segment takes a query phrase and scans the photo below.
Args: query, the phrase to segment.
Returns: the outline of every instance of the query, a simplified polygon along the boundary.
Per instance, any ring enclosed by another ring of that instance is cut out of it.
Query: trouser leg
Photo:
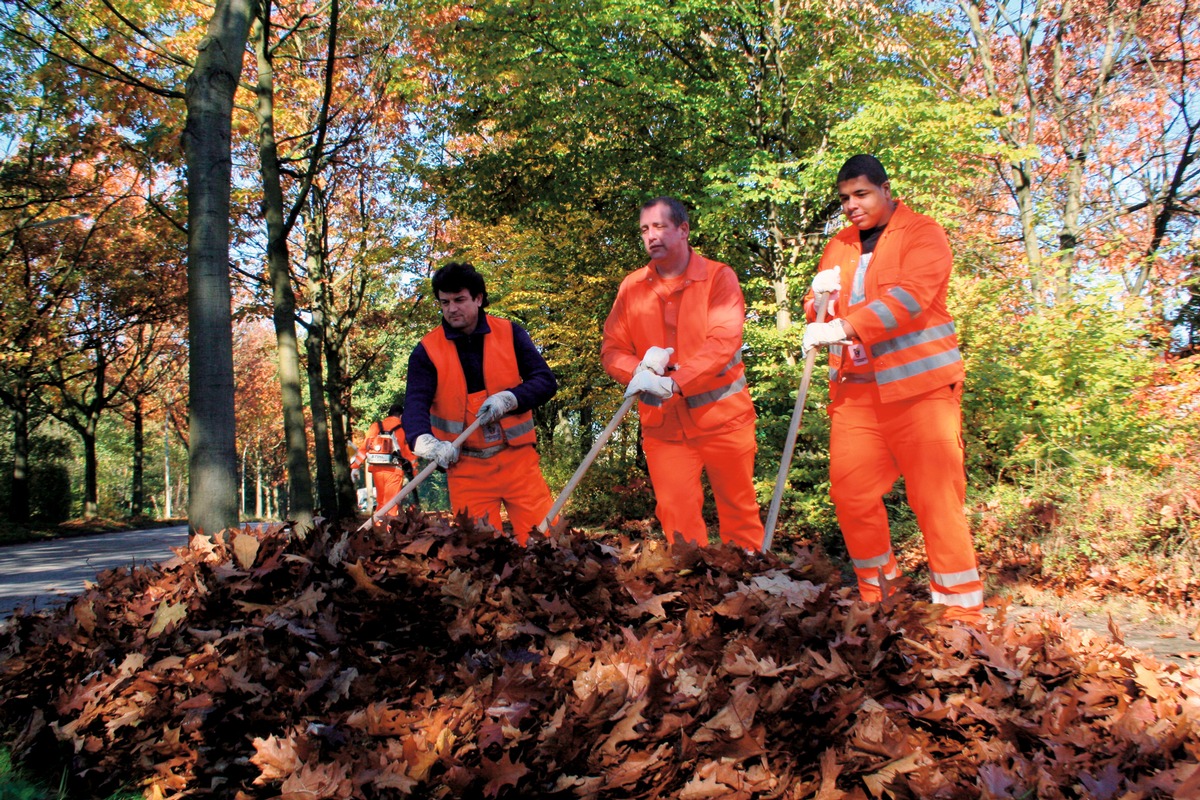
[[[464,456],[448,470],[448,487],[452,511],[456,515],[464,512],[472,519],[483,519],[498,531],[502,529],[502,520],[500,512],[500,496],[495,484],[499,472],[491,462],[495,459],[482,459]]]
[[[756,451],[755,426],[751,424],[729,431],[690,440],[699,453],[714,496],[718,513],[721,539],[744,548],[762,550],[764,530],[753,482],[754,460]]]
[[[966,486],[961,428],[960,387],[946,387],[921,397],[892,422],[892,447],[905,480],[907,496],[924,537],[930,572],[931,595],[934,602],[950,606],[949,618],[978,619],[983,605],[983,586],[964,508]]]
[[[376,489],[376,498],[377,508],[382,506],[388,502],[402,489],[405,482],[404,477],[400,470],[380,469],[372,473],[372,479]],[[401,510],[394,505],[385,516],[398,516]]]
[[[874,385],[844,384],[829,411],[831,420],[830,465],[831,495],[840,527],[857,577],[861,596],[866,601],[877,602],[882,599],[880,574],[887,582],[899,578],[899,569],[892,549],[887,514],[882,498],[893,486],[899,471],[880,429],[877,417]]]
[[[497,480],[500,495],[513,527],[514,534],[519,544],[524,546],[527,542],[530,532],[542,522],[553,504],[550,491],[541,472],[539,454],[533,445],[506,448],[494,457],[498,471]]]
[[[644,437],[643,444],[656,501],[656,514],[668,542],[673,543],[677,535],[690,542],[702,546],[708,545],[708,532],[702,515],[703,495],[700,477],[703,464],[697,452],[685,442]]]

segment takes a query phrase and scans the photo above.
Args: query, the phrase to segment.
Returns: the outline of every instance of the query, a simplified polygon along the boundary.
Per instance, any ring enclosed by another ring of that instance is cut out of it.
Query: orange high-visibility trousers
[[[656,514],[668,542],[673,542],[676,533],[695,545],[708,546],[708,532],[702,515],[703,499],[701,471],[706,472],[716,502],[721,540],[760,551],[765,533],[753,484],[753,472],[756,449],[755,426],[751,423],[729,431],[678,440],[666,440],[647,436],[642,439],[656,500]]]
[[[393,498],[403,487],[406,482],[405,476],[401,468],[385,469],[369,470],[375,487],[376,499],[376,508],[380,508]],[[385,516],[398,516],[401,510],[398,504],[390,509]]]
[[[506,509],[518,543],[525,546],[531,531],[542,522],[553,504],[550,492],[541,472],[538,452],[532,444],[505,448],[488,458],[476,458],[464,455],[447,471],[451,507],[456,515],[464,510],[471,518],[483,518],[497,530],[502,530],[501,503]]]
[[[964,453],[961,432],[961,384],[945,387],[909,400],[881,403],[875,383],[844,383],[839,386],[837,399],[830,405],[831,429],[830,458],[831,496],[864,601],[881,601],[880,570],[888,581],[900,575],[892,548],[886,510],[882,500],[899,476],[904,476],[907,496],[925,540],[933,601],[950,607],[945,617],[978,621],[983,603],[983,587],[964,509],[965,495]]]

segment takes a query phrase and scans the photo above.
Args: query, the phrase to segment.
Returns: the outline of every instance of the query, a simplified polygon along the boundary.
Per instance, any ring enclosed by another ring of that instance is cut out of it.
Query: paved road
[[[115,567],[162,561],[172,557],[171,548],[187,545],[187,525],[101,534],[35,543],[0,547],[0,619],[8,618],[20,605],[35,611],[55,605],[84,590],[84,581],[94,579],[98,572]]]

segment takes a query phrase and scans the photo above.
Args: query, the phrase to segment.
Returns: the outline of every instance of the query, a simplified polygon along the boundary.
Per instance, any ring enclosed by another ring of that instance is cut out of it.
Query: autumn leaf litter
[[[163,566],[108,572],[69,605],[51,612],[17,615],[0,629],[0,731],[22,764],[65,764],[75,796],[100,796],[132,785],[149,797],[287,798],[480,797],[745,798],[1157,798],[1200,796],[1200,676],[1195,668],[1167,664],[1049,616],[1020,624],[991,619],[985,629],[940,623],[936,606],[906,598],[883,610],[858,603],[827,561],[799,546],[783,561],[730,548],[667,548],[660,542],[567,535],[522,547],[490,528],[411,511],[387,531],[341,533],[322,525],[302,539],[286,528],[198,537]]]

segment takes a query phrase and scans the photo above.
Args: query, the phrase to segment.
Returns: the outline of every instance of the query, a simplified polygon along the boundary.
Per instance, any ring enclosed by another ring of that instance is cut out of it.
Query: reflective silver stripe
[[[959,362],[961,358],[958,348],[884,370],[877,370],[876,374],[877,382],[881,385],[917,375]]]
[[[878,574],[876,573],[868,577],[858,576],[859,580],[873,586],[879,586],[880,584]],[[899,570],[895,570],[890,573],[885,573],[884,576],[888,581],[892,581],[898,578],[900,574]]]
[[[718,374],[718,377],[724,374],[738,364],[742,362],[742,351],[739,349],[732,358]]]
[[[460,452],[462,456],[483,459],[489,458],[497,454],[506,448],[507,444],[502,444],[481,450],[477,449],[463,447]]]
[[[446,432],[456,434],[460,433],[467,427],[461,422],[457,422],[441,418],[431,414],[431,424],[435,427]]]
[[[939,573],[931,571],[930,576],[931,584],[935,584],[944,588],[949,589],[971,582],[980,582],[979,572],[975,569],[972,569],[954,573]]]
[[[841,358],[843,349],[843,345],[832,344],[828,346],[829,362],[832,366],[835,356]],[[838,380],[838,370],[831,366],[829,368],[829,380],[835,384]]]
[[[654,407],[661,407],[665,401],[652,393],[644,392],[639,395],[639,399],[643,404]]]
[[[910,333],[877,343],[871,347],[871,354],[874,359],[886,353],[894,352],[941,339],[955,334],[955,323],[953,321],[927,329]]]
[[[728,385],[693,396],[686,398],[688,407],[694,409],[717,401],[736,393],[745,388],[747,384],[745,376],[743,375]]]
[[[922,311],[922,307],[912,295],[901,287],[897,286],[890,289],[886,292],[893,298],[900,301],[906,310],[914,317]]]
[[[525,422],[510,428],[504,428],[506,438],[511,440],[527,433],[533,430],[535,425],[534,421],[532,417]]]
[[[889,549],[879,556],[865,559],[852,559],[854,567],[860,569],[870,569],[887,565],[890,561],[892,557],[892,551]]]
[[[957,594],[950,594],[931,589],[931,598],[934,603],[965,608],[977,608],[983,605],[983,590]]]
[[[867,305],[867,309],[871,310],[880,320],[883,324],[886,330],[892,330],[898,327],[899,323],[891,311],[882,300],[874,300]]]

